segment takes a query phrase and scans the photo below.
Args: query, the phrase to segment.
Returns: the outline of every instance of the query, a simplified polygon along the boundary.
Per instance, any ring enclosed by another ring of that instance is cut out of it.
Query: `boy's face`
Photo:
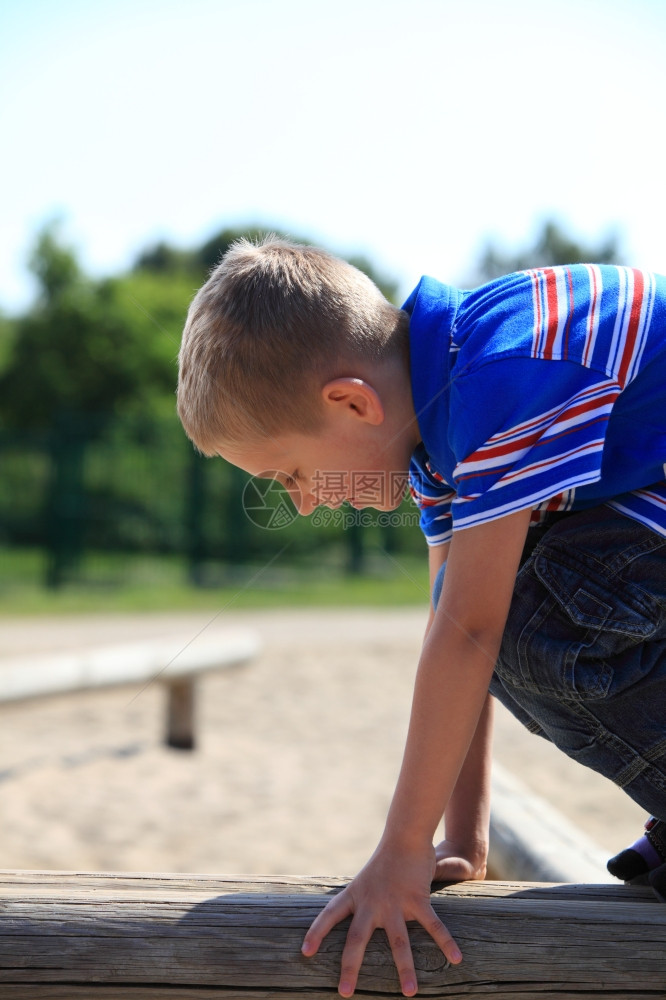
[[[355,416],[357,407],[334,406],[327,409],[323,427],[314,434],[287,433],[239,448],[220,448],[219,455],[253,476],[278,480],[285,488],[300,514],[309,515],[319,504],[336,508],[346,501],[356,508],[373,507],[380,510],[393,510],[401,503],[405,491],[409,461],[415,442],[405,429],[392,430],[388,421]]]

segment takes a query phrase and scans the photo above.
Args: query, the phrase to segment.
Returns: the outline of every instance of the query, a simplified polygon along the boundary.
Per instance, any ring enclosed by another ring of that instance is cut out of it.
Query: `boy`
[[[345,484],[335,501],[393,509],[401,500],[393,491],[369,499],[358,484],[408,474],[429,546],[433,606],[419,663],[403,763],[382,838],[367,866],[316,918],[303,943],[303,954],[313,956],[332,927],[351,914],[338,991],[352,995],[367,943],[375,928],[385,928],[405,996],[418,990],[406,921],[421,922],[453,964],[461,960],[460,950],[429,904],[431,882],[484,878],[488,838],[492,692],[529,728],[618,783],[658,820],[650,832],[613,862],[621,878],[666,868],[666,412],[666,279],[628,269],[585,265],[520,272],[466,293],[424,277],[401,311],[388,303],[364,275],[321,251],[270,237],[257,246],[241,241],[230,249],[190,306],[180,357],[179,412],[187,433],[204,454],[219,455],[251,474],[275,477],[285,486],[301,513],[308,514],[321,502],[327,473]],[[435,848],[432,839],[443,815],[446,839]]]

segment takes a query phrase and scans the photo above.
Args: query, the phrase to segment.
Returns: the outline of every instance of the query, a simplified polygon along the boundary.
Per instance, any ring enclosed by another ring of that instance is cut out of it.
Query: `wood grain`
[[[259,878],[189,875],[28,872],[0,872],[0,997],[21,1000],[75,1000],[119,997],[125,1000],[165,997],[181,1000],[208,997],[278,998],[329,997],[335,995],[344,924],[331,934],[316,958],[304,959],[299,947],[307,927],[328,898],[345,883],[338,879]],[[432,897],[436,908],[460,944],[465,957],[461,966],[451,968],[429,937],[417,926],[411,931],[421,995],[454,998],[488,996],[521,1000],[571,1000],[610,995],[616,1000],[666,996],[666,910],[645,887],[484,882],[438,889]],[[358,990],[380,999],[400,994],[385,935],[378,931],[370,943]]]

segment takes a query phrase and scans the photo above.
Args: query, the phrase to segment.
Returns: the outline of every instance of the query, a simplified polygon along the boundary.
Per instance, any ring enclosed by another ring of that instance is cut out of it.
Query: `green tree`
[[[0,312],[0,374],[3,370],[8,362],[11,351],[13,341],[15,325],[11,319]]]
[[[64,245],[56,226],[52,225],[40,233],[29,265],[40,287],[33,307],[15,321],[0,380],[0,418],[5,428],[20,432],[40,432],[48,443],[51,460],[50,484],[45,503],[45,529],[49,550],[48,584],[61,584],[68,570],[77,565],[82,549],[88,497],[84,485],[85,460],[89,444],[102,436],[113,422],[145,419],[168,405],[173,414],[177,345],[193,283],[159,282],[147,275],[93,281],[84,275],[71,248]]]
[[[134,277],[94,281],[84,276],[71,249],[63,245],[52,225],[39,235],[30,266],[39,283],[39,293],[34,306],[14,323],[13,338],[0,379],[0,414],[7,426],[26,428],[50,428],[62,413],[85,423],[88,434],[92,436],[127,405],[135,409],[158,395],[172,394],[175,377],[175,356],[192,283],[180,285]]]
[[[200,284],[234,241],[242,237],[253,240],[259,239],[268,233],[276,231],[254,224],[240,228],[226,227],[213,234],[199,247],[189,251],[175,247],[164,241],[160,241],[141,253],[137,259],[133,268],[134,272],[146,272],[158,275],[192,274]],[[370,277],[390,301],[395,301],[398,290],[398,282],[379,272],[367,257],[359,254],[345,257],[349,262]],[[277,234],[291,238],[300,243],[310,243],[310,240],[290,234],[277,232]]]
[[[616,235],[611,235],[597,245],[585,244],[577,241],[567,234],[555,220],[548,220],[544,224],[533,245],[514,253],[503,250],[492,242],[488,242],[482,252],[470,285],[475,285],[490,281],[505,274],[524,269],[578,263],[618,263],[620,253]]]
[[[19,439],[40,465],[40,488],[45,490],[43,522],[29,529],[32,541],[47,540],[49,585],[57,586],[77,572],[84,545],[148,550],[155,544],[173,552],[184,544],[190,555],[193,579],[202,582],[200,570],[211,555],[224,564],[262,558],[279,539],[252,531],[241,506],[245,477],[219,464],[208,463],[186,444],[175,414],[176,360],[188,302],[232,241],[242,235],[256,237],[267,231],[260,227],[224,228],[194,249],[182,249],[163,242],[144,250],[128,273],[96,281],[87,276],[55,223],[38,234],[30,263],[39,290],[33,305],[18,318],[0,322],[0,425],[6,429],[5,443],[16,450]],[[359,569],[364,541],[349,531],[340,537],[326,536],[325,544],[349,547],[349,566]],[[395,296],[396,284],[376,273],[369,261],[355,257],[352,262],[369,274],[389,297]],[[312,544],[306,523],[294,526],[294,552]],[[190,483],[182,482],[189,467]]]

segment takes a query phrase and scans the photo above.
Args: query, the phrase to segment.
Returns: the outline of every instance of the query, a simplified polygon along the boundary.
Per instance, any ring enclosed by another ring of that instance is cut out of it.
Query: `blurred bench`
[[[185,642],[177,639],[144,641],[93,648],[85,648],[0,659],[0,701],[17,701],[118,685],[161,683],[167,690],[166,743],[180,749],[192,749],[195,742],[195,697],[194,686],[199,674],[245,664],[259,652],[259,639],[251,632],[236,630],[210,638],[199,636]]]

